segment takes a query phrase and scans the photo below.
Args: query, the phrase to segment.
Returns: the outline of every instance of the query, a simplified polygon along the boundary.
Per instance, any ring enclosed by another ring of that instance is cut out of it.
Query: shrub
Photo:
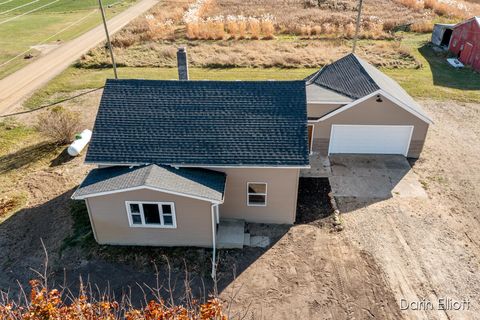
[[[104,296],[98,299],[93,299],[82,286],[78,296],[66,295],[64,290],[60,291],[56,289],[48,290],[45,284],[37,280],[31,280],[30,284],[31,288],[29,299],[20,303],[10,300],[3,295],[0,300],[0,319],[11,320],[44,320],[48,319],[57,320],[87,319],[92,320],[112,320],[116,319],[137,320],[165,319],[176,320],[228,320],[223,311],[223,305],[217,298],[211,298],[204,303],[199,303],[194,299],[188,306],[178,305],[173,305],[161,299],[150,301],[145,307],[137,308],[126,302],[126,297],[119,302]]]
[[[397,0],[397,2],[405,6],[416,11],[419,11],[423,9],[423,3],[417,0]]]
[[[248,31],[250,34],[250,38],[253,39],[259,39],[261,33],[261,29],[260,22],[258,19],[251,17],[249,18],[248,19]]]
[[[274,23],[274,17],[271,15],[263,15],[260,20],[260,26],[262,34],[264,39],[273,39],[274,37],[275,30]]]
[[[73,141],[75,135],[81,127],[80,118],[78,113],[67,110],[60,106],[52,109],[38,116],[36,128],[55,142],[61,144],[65,144]]]
[[[227,16],[226,23],[226,27],[227,31],[230,35],[232,38],[236,38],[239,34],[239,28],[237,20],[235,16]]]
[[[320,36],[322,33],[322,27],[318,25],[316,25],[312,27],[311,33],[314,35]]]
[[[431,33],[433,30],[434,23],[431,21],[427,21],[429,20],[425,21],[422,21],[414,23],[410,26],[410,31],[420,33]]]
[[[244,39],[246,34],[247,26],[247,24],[246,19],[243,18],[238,20],[238,31],[239,39]]]

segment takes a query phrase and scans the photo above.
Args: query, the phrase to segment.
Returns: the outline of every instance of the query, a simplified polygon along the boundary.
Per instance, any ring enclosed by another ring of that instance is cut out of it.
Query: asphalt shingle
[[[407,105],[415,113],[431,121],[430,118],[419,104],[395,81],[361,58],[354,54],[348,54],[342,58],[324,67],[315,73],[304,79],[306,83],[307,87],[316,85],[356,100],[371,94],[380,89]]]
[[[380,89],[380,88],[361,65],[357,56],[353,54],[349,54],[331,64],[324,66],[321,70],[305,79],[308,85],[315,84],[356,100]]]
[[[102,97],[86,159],[90,163],[142,164],[217,166],[304,166],[308,164],[307,121],[305,83],[301,81],[171,81],[149,80],[107,80]]]
[[[132,167],[120,166],[94,169],[90,172],[82,183],[75,192],[72,197],[77,199],[101,193],[105,193],[139,187],[148,187],[159,189],[184,195],[216,201],[222,201],[223,199],[226,177],[224,173],[214,171],[205,169],[193,168],[175,168],[166,166],[148,165]]]

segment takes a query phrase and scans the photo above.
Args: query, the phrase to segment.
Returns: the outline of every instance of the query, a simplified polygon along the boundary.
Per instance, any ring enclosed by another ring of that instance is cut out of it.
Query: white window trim
[[[266,207],[268,202],[268,184],[265,182],[247,182],[246,187],[246,200],[247,206],[252,207]],[[265,203],[263,204],[250,204],[249,201],[249,195],[264,195],[265,197]],[[265,193],[250,193],[249,190],[249,185],[252,184],[264,184],[265,186]]]
[[[129,226],[135,228],[156,228],[173,229],[177,228],[176,219],[175,206],[174,202],[168,202],[146,201],[125,201],[128,221],[129,221]],[[142,204],[157,204],[159,207],[159,211],[161,224],[145,224],[145,218]],[[161,208],[161,205],[170,205],[172,209],[172,219],[173,225],[165,225],[163,216]],[[130,212],[130,204],[138,204],[140,209],[140,213],[142,224],[133,224],[132,218],[132,214],[139,214]]]

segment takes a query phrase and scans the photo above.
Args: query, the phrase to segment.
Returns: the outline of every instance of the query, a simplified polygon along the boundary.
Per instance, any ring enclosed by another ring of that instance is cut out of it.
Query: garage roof
[[[119,166],[95,169],[90,172],[72,196],[75,199],[82,199],[95,196],[146,188],[168,193],[178,194],[189,197],[216,202],[221,202],[223,199],[226,177],[224,173],[204,169],[192,168],[181,168],[177,169],[172,167],[152,165],[145,165],[135,167]]]
[[[355,54],[351,53],[336,61],[324,67],[316,73],[305,79],[307,86],[312,85],[316,85],[336,92],[356,100],[360,99],[380,90],[381,90],[400,102],[409,107],[413,112],[431,122],[430,118],[416,101],[395,81]]]
[[[105,164],[154,164],[185,166],[270,166],[301,167],[308,166],[307,119],[305,85],[304,81],[171,81],[149,80],[107,80],[94,127],[92,138],[86,157],[86,162]]]

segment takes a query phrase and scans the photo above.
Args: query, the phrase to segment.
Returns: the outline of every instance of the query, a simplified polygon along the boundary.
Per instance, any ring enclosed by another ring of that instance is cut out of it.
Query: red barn
[[[475,71],[480,71],[480,17],[475,17],[455,25],[453,31],[450,42],[449,50],[458,56],[460,61],[464,64],[471,66]]]

